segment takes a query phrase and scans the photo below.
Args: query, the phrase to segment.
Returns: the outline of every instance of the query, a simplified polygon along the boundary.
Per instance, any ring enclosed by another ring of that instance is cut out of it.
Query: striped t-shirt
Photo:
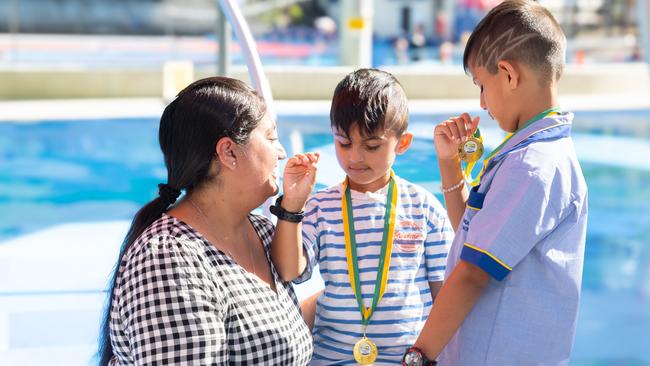
[[[399,194],[397,206],[393,245],[386,289],[370,321],[365,335],[378,345],[379,356],[375,364],[400,364],[404,349],[414,343],[428,315],[432,303],[429,282],[443,281],[448,251],[454,235],[445,211],[435,196],[418,186],[395,176]],[[356,364],[353,357],[353,346],[362,336],[362,324],[358,304],[351,287],[347,264],[341,207],[343,188],[340,184],[315,193],[307,202],[303,224],[303,242],[308,259],[306,271],[294,282],[303,282],[309,278],[314,267],[318,264],[325,284],[324,294],[317,300],[316,317],[313,331],[314,341],[314,353],[311,365],[339,365]],[[388,185],[376,192],[358,192],[351,189],[351,195],[356,236],[358,265],[361,287],[365,306],[370,306],[373,297],[382,241]]]

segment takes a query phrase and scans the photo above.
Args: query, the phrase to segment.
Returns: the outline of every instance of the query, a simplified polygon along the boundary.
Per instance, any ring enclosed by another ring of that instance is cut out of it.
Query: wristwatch
[[[424,353],[419,348],[415,347],[410,347],[405,351],[402,361],[402,366],[437,366],[437,361],[428,359]]]
[[[304,211],[296,212],[290,212],[281,207],[281,204],[283,196],[279,196],[276,200],[275,205],[270,206],[269,211],[274,215],[280,220],[282,220],[294,223],[299,223],[303,220],[304,216]]]

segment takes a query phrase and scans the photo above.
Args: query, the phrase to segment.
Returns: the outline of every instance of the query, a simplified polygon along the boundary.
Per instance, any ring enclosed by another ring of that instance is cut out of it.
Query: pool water
[[[573,134],[589,190],[589,219],[581,309],[571,365],[650,365],[650,260],[650,212],[646,207],[650,199],[650,164],[644,160],[650,150],[650,110],[578,112]],[[38,234],[41,230],[69,223],[98,223],[130,220],[137,209],[157,194],[157,184],[166,181],[166,174],[157,142],[157,119],[100,120],[50,121],[39,123],[0,123],[0,264],[3,259],[3,245],[23,236]],[[338,182],[343,176],[336,163],[327,116],[279,116],[278,121],[280,140],[290,154],[299,151],[320,151],[323,156],[319,172],[317,189]],[[397,174],[434,192],[441,200],[435,152],[431,138],[434,123],[447,117],[440,115],[412,115],[410,128],[416,137],[409,151],[398,158],[394,167]],[[503,136],[489,120],[483,129],[488,147],[494,147]],[[21,333],[5,335],[5,348],[20,347],[20,340],[40,330],[31,328]],[[21,294],[20,287],[9,291],[0,285],[0,328],[3,323],[2,306]],[[83,322],[88,336],[98,325],[89,314],[76,320]],[[67,241],[51,238],[49,244],[59,251],[66,251]],[[12,317],[36,328],[44,322]],[[8,280],[9,273],[0,269],[0,282]],[[2,363],[3,335],[0,329],[0,363]],[[102,297],[100,285],[92,290]],[[112,238],[115,242],[115,253],[120,242]]]

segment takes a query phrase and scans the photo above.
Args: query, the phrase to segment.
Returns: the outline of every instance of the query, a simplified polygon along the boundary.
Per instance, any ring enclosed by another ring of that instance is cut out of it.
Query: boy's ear
[[[411,144],[412,143],[413,135],[411,132],[405,132],[400,136],[396,149],[396,153],[398,154],[402,154],[407,151]]]
[[[497,67],[499,71],[503,73],[508,79],[508,84],[511,90],[516,89],[519,83],[520,74],[518,68],[512,63],[508,61],[502,60],[497,63]]]

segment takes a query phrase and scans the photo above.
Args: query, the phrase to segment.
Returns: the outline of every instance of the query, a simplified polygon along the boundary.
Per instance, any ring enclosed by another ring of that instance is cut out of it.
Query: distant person
[[[453,51],[454,45],[450,42],[446,41],[442,43],[441,43],[439,47],[439,58],[441,63],[444,64],[448,64],[452,63],[453,59]]]
[[[330,114],[331,124],[338,162],[347,175],[343,182],[315,193],[307,202],[301,232],[298,225],[292,234],[273,243],[272,258],[284,281],[306,282],[317,263],[326,286],[316,302],[316,317],[313,330],[314,344],[313,365],[352,364],[356,363],[380,365],[399,364],[404,346],[413,344],[442,282],[452,232],[445,210],[435,196],[424,189],[397,176],[391,169],[397,155],[406,153],[414,136],[408,131],[408,102],[403,88],[391,74],[374,69],[361,69],[347,75],[335,89]],[[294,211],[302,208],[294,202],[286,209]]]
[[[568,365],[574,338],[581,290],[587,219],[587,189],[571,137],[573,114],[559,109],[557,97],[558,80],[563,70],[566,50],[566,37],[550,12],[534,1],[512,0],[499,4],[478,24],[467,43],[464,54],[464,65],[481,91],[480,104],[497,122],[500,128],[511,134],[485,160],[480,183],[467,192],[459,152],[459,144],[467,142],[477,131],[479,119],[466,113],[436,125],[434,143],[441,172],[446,206],[456,234],[449,257],[445,281],[415,346],[406,351],[403,365],[431,365],[437,357],[441,366],[512,365]]]
[[[275,123],[270,117],[263,100],[241,81],[220,77],[212,77],[195,82],[183,90],[165,109],[160,120],[159,140],[167,170],[167,183],[159,184],[159,196],[138,211],[124,241],[109,292],[109,303],[104,319],[100,349],[100,365],[139,365],[188,364],[307,365],[312,356],[312,337],[301,316],[291,283],[282,281],[270,260],[270,247],[275,233],[270,219],[250,213],[279,190],[274,172],[279,161],[287,156],[278,141]],[[306,199],[313,186],[316,154],[304,154],[289,159],[284,177],[286,199],[296,201]],[[183,190],[185,196],[176,201]]]
[[[434,26],[436,37],[436,43],[450,42],[451,38],[449,32],[448,25],[449,21],[447,12],[443,10],[438,10],[435,17]]]
[[[426,39],[424,24],[418,23],[414,28],[414,29],[410,36],[409,42],[409,46],[411,50],[411,59],[414,61],[419,61],[425,58],[424,55],[424,50],[427,44],[427,37]]]
[[[395,54],[396,63],[399,65],[407,64],[409,61],[409,40],[404,37],[400,36],[395,39],[393,43],[393,47]]]

